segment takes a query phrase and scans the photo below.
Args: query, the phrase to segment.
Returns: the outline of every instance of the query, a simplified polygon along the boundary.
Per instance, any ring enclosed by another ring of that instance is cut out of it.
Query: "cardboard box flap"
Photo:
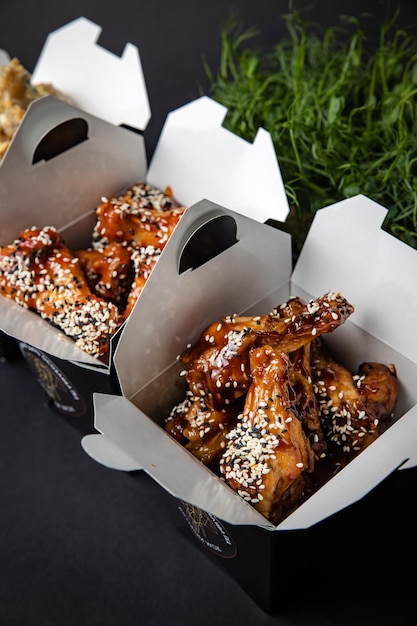
[[[100,463],[110,469],[115,469],[128,472],[138,471],[143,469],[142,465],[107,438],[99,434],[91,433],[83,437],[81,444],[85,452],[95,460],[100,459]],[[97,398],[93,397],[94,403],[97,407]],[[97,397],[101,396],[97,392]]]
[[[356,308],[352,322],[417,363],[417,334],[414,330],[417,305],[417,292],[413,287],[417,270],[417,258],[416,251],[380,228],[388,210],[361,194],[325,208],[317,212],[292,275],[292,283],[310,293],[316,294],[323,293],[330,289],[341,291]]]
[[[186,206],[190,206],[203,198],[207,198],[230,209],[262,222],[270,218],[284,222],[289,212],[289,207],[280,170],[271,136],[265,129],[259,129],[253,145],[229,131],[222,126],[227,109],[208,97],[204,96],[169,113],[148,170],[148,182],[162,188],[166,185],[166,171],[170,172],[174,193]]]
[[[174,231],[148,280],[137,304],[131,314],[115,351],[114,361],[124,395],[129,398],[156,376],[174,363],[189,341],[195,341],[208,322],[226,314],[241,313],[252,308],[262,308],[262,301],[266,295],[276,294],[275,305],[284,301],[288,295],[288,276],[291,270],[291,240],[288,234],[224,208],[208,200],[202,200],[187,209]],[[219,251],[219,241],[222,237],[223,249]]]
[[[121,57],[114,54],[97,44],[102,28],[84,17],[80,17],[49,34],[46,40],[32,75],[32,83],[51,83],[70,98],[75,105],[89,113],[116,125],[123,124],[139,130],[145,130],[151,114],[142,67],[138,50],[134,45],[127,43]]]
[[[134,460],[160,485],[173,495],[205,510],[209,502],[209,510],[215,515],[234,524],[251,524],[274,528],[253,508],[201,463],[155,423],[123,397],[94,393],[95,411],[95,425],[98,431],[106,433],[106,438],[117,448]],[[83,447],[95,460],[98,448],[94,449],[96,442],[93,438],[83,438]]]
[[[0,164],[0,241],[9,243],[24,229],[36,226],[54,225],[60,231],[96,207],[103,195],[117,193],[133,181],[139,180],[146,175],[146,158],[143,138],[135,133],[111,124],[62,102],[50,95],[32,102]],[[45,141],[52,138],[55,131],[58,143],[57,155],[52,158],[34,162]],[[67,141],[70,146],[74,140],[75,145],[66,150]],[[67,241],[71,247],[73,242]]]

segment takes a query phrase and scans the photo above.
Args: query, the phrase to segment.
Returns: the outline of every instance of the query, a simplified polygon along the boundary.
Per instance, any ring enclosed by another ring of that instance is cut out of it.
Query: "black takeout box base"
[[[9,361],[16,357],[19,353],[19,349],[16,341],[0,330],[0,363],[3,362]]]
[[[23,342],[19,342],[18,346],[32,373],[49,398],[48,406],[62,417],[82,435],[86,435],[97,432],[94,426],[94,417],[93,400],[91,389],[100,389],[101,393],[120,394],[120,386],[116,375],[112,368],[108,371],[103,371],[83,368],[77,363],[57,358]]]
[[[189,504],[170,496],[173,521],[181,535],[199,547],[204,554],[227,572],[258,606],[268,613],[282,614],[291,603],[304,606],[315,605],[321,597],[323,603],[333,603],[342,611],[344,606],[359,610],[361,594],[372,593],[379,594],[385,582],[401,575],[404,565],[404,553],[410,553],[410,559],[414,558],[417,551],[409,542],[412,535],[411,523],[406,508],[402,510],[401,503],[416,477],[416,471],[395,472],[362,499],[310,528],[275,532],[257,526],[229,524]]]

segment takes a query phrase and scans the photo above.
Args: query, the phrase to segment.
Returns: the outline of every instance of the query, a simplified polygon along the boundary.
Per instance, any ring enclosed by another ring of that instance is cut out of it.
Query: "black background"
[[[272,616],[264,613],[216,563],[208,559],[202,550],[180,534],[172,522],[169,499],[147,475],[131,476],[101,467],[82,452],[79,433],[48,407],[45,394],[31,375],[25,362],[15,353],[0,364],[0,626],[65,626],[69,625],[162,626],[167,624],[280,625],[416,624],[415,605],[416,514],[414,504],[417,470],[398,471],[344,517],[330,537],[324,531],[304,553],[298,554],[299,576],[290,580],[286,561],[282,562],[279,609]],[[206,85],[203,58],[216,70],[220,54],[220,27],[233,8],[247,26],[256,25],[261,29],[260,45],[268,49],[285,31],[280,15],[288,9],[287,2],[268,0],[222,2],[218,0],[136,1],[74,0],[70,3],[0,0],[0,46],[32,70],[48,33],[82,14],[103,27],[100,44],[119,54],[128,41],[139,47],[153,114],[145,136],[150,157],[167,113],[198,96],[200,87]],[[335,24],[340,13],[359,16],[364,10],[383,16],[386,4],[376,0],[320,2],[312,3],[314,19],[324,25]],[[400,2],[400,24],[417,23],[417,11],[413,2]]]

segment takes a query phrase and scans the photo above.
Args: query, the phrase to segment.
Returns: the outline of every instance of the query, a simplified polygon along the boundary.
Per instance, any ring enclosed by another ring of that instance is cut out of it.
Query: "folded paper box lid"
[[[355,370],[362,361],[377,361],[395,365],[400,383],[400,392],[396,410],[397,422],[277,526],[277,531],[309,527],[360,499],[394,470],[415,466],[417,462],[417,391],[414,384],[417,374],[417,348],[411,311],[415,309],[417,296],[409,288],[416,270],[417,252],[380,229],[387,210],[361,194],[319,211],[293,273],[288,258],[287,235],[207,201],[191,208],[188,217],[190,234],[194,215],[197,232],[204,214],[209,219],[222,212],[237,223],[236,243],[208,262],[183,274],[165,273],[164,260],[180,257],[184,241],[179,230],[168,243],[165,257],[149,281],[143,305],[134,310],[130,331],[121,339],[115,354],[116,367],[131,373],[122,397],[95,394],[95,426],[101,434],[86,436],[82,444],[86,452],[98,461],[117,469],[117,455],[121,452],[120,469],[144,469],[171,494],[232,524],[246,524],[275,528],[169,435],[163,428],[163,421],[178,397],[176,385],[180,366],[175,359],[188,343],[193,343],[203,329],[221,316],[233,313],[263,314],[293,294],[309,299],[331,290],[340,292],[355,305],[355,312],[346,323],[328,336],[328,341],[339,360]],[[151,307],[162,285],[162,307]]]
[[[97,44],[102,28],[85,17],[79,17],[48,35],[32,74],[32,83],[50,83],[71,99],[77,107],[93,115],[116,125],[126,125],[139,130],[145,130],[151,115],[143,70],[138,49],[132,43],[127,43],[120,57]],[[123,94],[122,97],[113,97],[113,94]]]

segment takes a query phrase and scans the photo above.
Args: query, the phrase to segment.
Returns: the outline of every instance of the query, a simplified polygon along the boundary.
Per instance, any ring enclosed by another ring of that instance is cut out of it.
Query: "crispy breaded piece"
[[[30,103],[34,100],[46,95],[52,95],[63,101],[70,102],[68,98],[50,84],[44,83],[36,85],[32,85],[31,80],[31,74],[23,66],[17,58],[13,58],[8,65],[0,67],[0,160],[6,151]]]
[[[122,319],[115,305],[92,294],[77,259],[63,242],[55,228],[47,227],[40,229],[34,228],[23,231],[13,243],[0,248],[0,293],[25,307],[33,310],[62,330],[75,341],[76,345],[93,356],[102,357],[107,355],[110,338],[121,324]]]
[[[366,362],[359,366],[357,374],[353,374],[345,367],[333,359],[326,348],[323,341],[317,340],[312,344],[312,372],[315,391],[318,402],[323,431],[331,444],[347,453],[357,454],[377,438],[388,419],[392,416],[398,394],[399,385],[394,365],[390,367],[382,363]]]
[[[229,485],[263,514],[267,519],[276,514],[275,508],[280,507],[279,518],[282,513],[282,505],[284,501],[288,507],[299,498],[302,490],[303,482],[302,475],[304,471],[312,471],[314,464],[314,455],[297,414],[291,382],[291,363],[288,357],[271,346],[265,345],[251,349],[250,354],[251,384],[247,392],[243,411],[236,427],[227,436],[228,443],[220,462],[220,471]]]

